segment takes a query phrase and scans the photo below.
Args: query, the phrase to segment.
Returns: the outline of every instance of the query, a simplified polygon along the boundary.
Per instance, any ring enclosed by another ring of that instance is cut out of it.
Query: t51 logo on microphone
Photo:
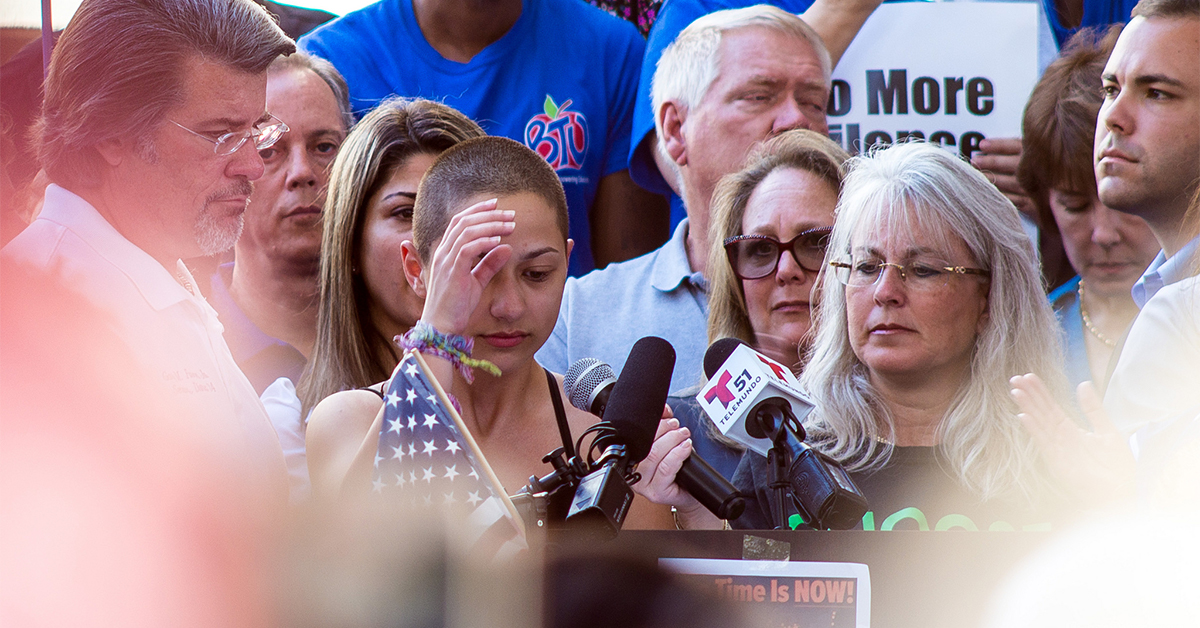
[[[723,371],[720,375],[716,384],[706,392],[704,394],[704,398],[707,402],[712,403],[714,399],[719,400],[726,409],[736,396],[730,390],[728,385],[731,379],[731,374],[727,371]]]
[[[735,380],[732,376],[731,371],[723,370],[718,379],[716,384],[704,393],[705,400],[712,404],[714,399],[720,401],[725,408],[751,385],[757,383],[754,378],[748,370],[743,369],[741,373]],[[730,390],[731,382],[734,390]]]
[[[770,443],[750,436],[745,430],[746,417],[758,403],[767,397],[781,397],[788,400],[795,415],[802,419],[813,408],[799,389],[799,383],[789,369],[742,344],[733,351],[697,396],[698,403],[723,434],[765,455]]]

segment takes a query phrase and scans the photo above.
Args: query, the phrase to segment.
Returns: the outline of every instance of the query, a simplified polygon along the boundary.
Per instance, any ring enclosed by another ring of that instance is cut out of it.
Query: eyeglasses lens
[[[796,262],[807,272],[818,272],[823,263],[825,251],[829,236],[827,231],[802,234],[787,243],[781,243],[771,238],[764,237],[746,238],[733,243],[734,268],[738,276],[744,279],[758,279],[776,272],[783,248],[789,245]]]
[[[261,150],[268,148],[278,141],[289,128],[283,122],[278,122],[259,129],[256,141],[256,149]]]
[[[290,129],[282,121],[274,120],[265,126],[248,131],[227,133],[217,139],[215,149],[218,154],[223,156],[232,154],[242,147],[248,139],[253,137],[256,151],[268,148],[278,141]]]
[[[835,267],[835,273],[838,280],[845,285],[858,288],[871,286],[877,283],[889,267],[895,269],[903,283],[913,290],[920,291],[934,290],[947,286],[952,273],[946,270],[947,263],[939,262],[916,261],[902,265],[884,262],[877,260],[852,260],[849,267]]]

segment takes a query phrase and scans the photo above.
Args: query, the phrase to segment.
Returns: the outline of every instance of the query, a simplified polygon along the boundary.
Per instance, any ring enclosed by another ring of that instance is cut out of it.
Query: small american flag
[[[418,507],[442,508],[465,517],[474,551],[486,560],[503,560],[515,555],[527,547],[522,527],[518,523],[503,491],[454,411],[443,400],[416,352],[407,352],[385,387],[384,412],[378,450],[375,457],[372,489],[373,493],[394,497]]]

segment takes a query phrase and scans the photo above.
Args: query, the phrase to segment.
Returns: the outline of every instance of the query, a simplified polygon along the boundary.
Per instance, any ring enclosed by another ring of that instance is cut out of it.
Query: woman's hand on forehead
[[[490,199],[475,204],[453,216],[430,262],[425,304],[421,318],[443,334],[463,334],[486,286],[512,256],[511,246],[500,243],[503,236],[510,235],[515,228],[514,211],[497,209],[497,199]]]

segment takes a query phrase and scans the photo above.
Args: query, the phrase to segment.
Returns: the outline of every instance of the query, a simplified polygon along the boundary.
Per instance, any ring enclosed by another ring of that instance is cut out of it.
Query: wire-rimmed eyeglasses
[[[974,275],[989,278],[991,273],[987,270],[960,266],[947,266],[944,262],[922,261],[912,261],[905,264],[896,264],[868,258],[860,260],[853,260],[849,263],[834,261],[829,264],[834,270],[835,278],[845,286],[858,288],[872,286],[881,278],[888,267],[896,269],[902,281],[908,286],[917,290],[927,290],[945,287],[953,276]]]
[[[740,235],[725,239],[723,245],[730,264],[736,276],[744,280],[760,279],[775,273],[784,251],[790,251],[798,265],[807,272],[818,273],[822,266],[832,227],[819,227],[803,231],[788,242],[781,242],[771,237],[763,235]]]
[[[249,138],[254,137],[256,150],[262,150],[268,148],[278,141],[282,135],[290,130],[286,124],[271,114],[267,121],[248,130],[227,132],[214,138],[208,135],[197,132],[172,120],[168,120],[173,124],[186,131],[198,137],[214,144],[214,152],[218,155],[224,156],[231,155],[242,147]]]

